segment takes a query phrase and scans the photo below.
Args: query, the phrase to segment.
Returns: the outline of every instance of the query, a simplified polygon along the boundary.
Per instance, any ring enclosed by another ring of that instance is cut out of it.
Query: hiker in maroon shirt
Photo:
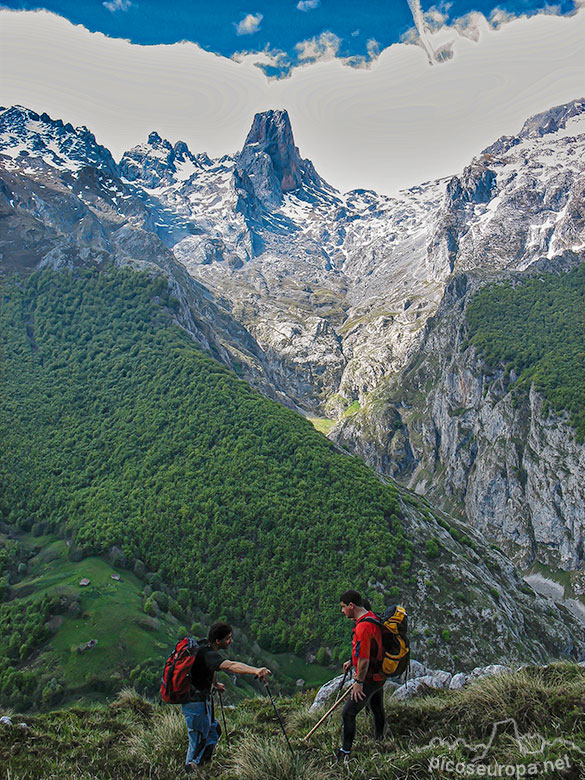
[[[343,743],[336,755],[338,761],[346,760],[349,755],[355,734],[355,720],[358,713],[367,706],[372,713],[375,739],[382,739],[385,723],[385,714],[383,704],[383,688],[386,677],[380,672],[384,653],[381,640],[381,629],[377,618],[358,592],[349,589],[340,596],[341,610],[345,617],[355,622],[352,645],[352,659],[344,664],[343,668],[346,673],[352,665],[354,670],[354,681],[351,694],[344,707],[342,715],[343,723]]]

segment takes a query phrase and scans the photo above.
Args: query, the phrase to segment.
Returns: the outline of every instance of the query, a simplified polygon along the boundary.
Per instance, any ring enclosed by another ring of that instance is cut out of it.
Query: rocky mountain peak
[[[295,144],[289,116],[287,110],[270,110],[255,115],[252,125],[238,159],[239,182],[244,182],[244,188],[253,190],[253,194],[264,206],[273,207],[281,205],[283,193],[301,191],[304,185],[318,185],[322,183],[310,162],[301,159],[299,151]]]
[[[172,149],[172,145],[165,139],[163,140],[159,134],[155,131],[151,131],[153,132],[149,133],[147,144],[151,146],[156,147],[161,146],[166,149]]]
[[[120,162],[120,173],[126,180],[136,182],[147,188],[154,188],[179,181],[184,181],[196,173],[201,166],[201,161],[191,153],[185,141],[177,141],[174,146],[166,139],[165,140],[154,130],[149,135],[146,144],[141,144],[125,152]]]
[[[573,123],[575,135],[585,132],[585,99],[581,98],[559,106],[554,107],[533,116],[526,120],[519,134],[514,136],[503,136],[483,150],[482,154],[496,156],[505,154],[514,147],[526,142],[530,139],[536,139],[559,132],[571,126],[570,120],[579,118],[578,123]]]
[[[557,131],[566,127],[569,119],[585,114],[585,98],[581,98],[565,104],[551,108],[544,112],[537,114],[530,118],[525,122],[519,135],[522,138],[529,138],[540,137]]]
[[[278,180],[282,192],[297,190],[301,183],[300,156],[294,142],[293,132],[287,110],[271,110],[263,113],[256,114],[251,128],[246,139],[240,160],[244,157],[254,157],[258,152],[267,154],[271,160],[274,173]]]
[[[99,167],[113,175],[116,171],[116,165],[109,150],[97,143],[94,135],[84,126],[74,128],[72,124],[64,122],[60,119],[53,120],[47,113],[39,114],[22,106],[17,105],[9,108],[0,109],[0,154],[13,159],[42,159],[43,163],[52,167],[70,170],[76,170],[85,166]]]

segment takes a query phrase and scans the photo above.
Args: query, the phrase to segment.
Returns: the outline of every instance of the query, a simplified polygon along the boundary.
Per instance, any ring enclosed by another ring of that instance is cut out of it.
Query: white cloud
[[[517,133],[527,117],[583,95],[582,41],[585,37],[585,8],[569,17],[540,14],[511,21],[496,30],[485,20],[477,43],[451,29],[438,33],[437,52],[452,39],[451,59],[432,69],[419,46],[397,44],[383,50],[367,69],[346,67],[340,60],[305,62],[286,79],[268,80],[247,54],[240,63],[205,51],[191,43],[142,47],[94,33],[47,12],[0,11],[0,105],[20,104],[76,125],[86,125],[116,158],[155,130],[172,142],[183,138],[193,151],[217,156],[240,149],[256,112],[274,108],[288,108],[301,156],[311,159],[320,175],[341,190],[362,187],[388,193],[431,179],[459,173],[472,158],[501,135]],[[265,63],[272,63],[271,53],[265,53]]]
[[[234,23],[237,35],[247,35],[255,33],[259,30],[263,18],[263,14],[260,13],[256,14],[248,14],[238,23]]]
[[[433,6],[424,13],[424,20],[428,29],[432,31],[439,29],[445,25],[448,17],[445,13],[434,6]]]
[[[497,8],[492,11],[492,12],[489,18],[490,24],[495,28],[499,28],[503,24],[513,21],[516,17],[511,13],[503,9]]]
[[[291,72],[290,68],[291,64],[290,59],[287,53],[281,50],[275,50],[267,47],[262,51],[242,51],[234,53],[231,59],[240,64],[252,64],[256,67],[260,68],[265,74],[273,74],[275,70],[279,72],[277,76],[269,75],[268,78],[282,78],[289,77]]]
[[[295,47],[299,61],[304,62],[310,62],[329,61],[335,59],[339,50],[341,39],[336,35],[329,31],[325,31],[320,36],[297,43]]]
[[[131,0],[111,0],[102,3],[104,7],[108,10],[113,13],[117,11],[127,11],[132,5]]]
[[[312,10],[316,8],[320,5],[320,0],[299,0],[296,6],[298,10],[306,12],[307,11]]]

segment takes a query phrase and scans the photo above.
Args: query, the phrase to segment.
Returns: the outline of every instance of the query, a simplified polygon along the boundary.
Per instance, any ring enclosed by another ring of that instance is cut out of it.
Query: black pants
[[[374,731],[374,738],[381,739],[383,735],[385,723],[385,715],[383,703],[383,691],[384,681],[380,682],[366,683],[363,687],[365,698],[356,702],[350,697],[344,706],[342,714],[343,724],[343,750],[350,752],[355,734],[355,724],[356,716],[366,705],[371,712],[373,717]]]

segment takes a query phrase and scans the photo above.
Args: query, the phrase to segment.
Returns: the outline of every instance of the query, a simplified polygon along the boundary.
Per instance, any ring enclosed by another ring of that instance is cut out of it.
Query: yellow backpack
[[[380,670],[386,677],[396,677],[401,675],[406,669],[409,663],[410,657],[409,641],[407,635],[408,621],[406,610],[400,604],[389,607],[381,616],[376,616],[376,619],[370,618],[364,618],[364,622],[369,622],[379,625],[381,630],[381,639],[384,652]]]

